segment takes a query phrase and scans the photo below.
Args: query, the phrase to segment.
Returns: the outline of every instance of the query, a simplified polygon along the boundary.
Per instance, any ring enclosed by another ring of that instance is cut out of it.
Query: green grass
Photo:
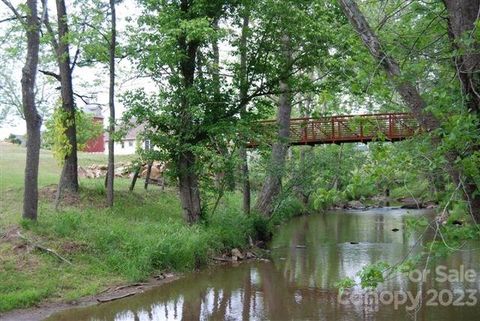
[[[74,206],[63,206],[60,211],[54,211],[51,199],[45,196],[45,187],[57,183],[60,170],[49,151],[41,151],[39,185],[41,194],[38,222],[21,221],[21,214],[25,149],[21,147],[0,143],[0,236],[6,233],[11,236],[0,239],[0,312],[31,306],[43,300],[75,300],[81,297],[99,292],[108,285],[143,280],[161,271],[189,271],[205,264],[211,255],[234,248],[246,246],[249,234],[254,236],[256,229],[262,230],[262,221],[254,217],[247,217],[241,213],[239,196],[234,193],[226,195],[215,215],[207,216],[202,224],[191,226],[184,223],[176,190],[172,188],[163,192],[154,186],[145,192],[139,185],[134,193],[128,192],[129,179],[116,179],[116,200],[114,208],[105,208],[103,179],[92,180],[86,179],[81,180],[81,201]],[[25,246],[25,242],[15,236],[17,230],[33,241],[53,249],[72,262],[71,266],[50,255]],[[105,155],[92,155],[79,153],[79,164],[106,163]],[[117,161],[126,161],[129,157],[121,157]]]

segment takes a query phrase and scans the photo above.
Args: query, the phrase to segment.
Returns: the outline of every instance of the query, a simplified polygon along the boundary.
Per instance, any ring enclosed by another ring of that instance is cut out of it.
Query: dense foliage
[[[62,163],[65,157],[71,149],[66,133],[66,128],[64,127],[66,115],[62,109],[56,108],[53,113],[52,117],[47,120],[45,124],[46,128],[45,132],[43,134],[43,141],[44,147],[52,150],[55,158],[61,163]],[[75,121],[77,129],[77,150],[83,151],[89,141],[98,137],[103,131],[103,124],[95,121],[92,115],[88,114],[83,111],[77,110],[75,116]]]

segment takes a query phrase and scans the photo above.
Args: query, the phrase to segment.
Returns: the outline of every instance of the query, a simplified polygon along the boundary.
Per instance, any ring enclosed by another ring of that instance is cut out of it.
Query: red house
[[[96,153],[103,153],[105,150],[104,135],[103,131],[99,136],[95,138],[88,141],[83,151],[85,152]],[[101,124],[103,128],[103,124],[104,116],[103,118],[101,107],[95,106],[86,106],[85,108],[85,112],[93,114],[93,121]]]

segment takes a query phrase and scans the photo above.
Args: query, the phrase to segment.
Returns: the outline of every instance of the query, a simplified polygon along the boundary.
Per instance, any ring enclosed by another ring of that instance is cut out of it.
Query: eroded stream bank
[[[460,281],[445,282],[436,278],[434,273],[428,276],[425,283],[414,282],[411,278],[400,276],[390,279],[379,289],[380,293],[406,293],[417,294],[421,287],[427,295],[429,290],[444,293],[431,302],[438,306],[424,306],[416,312],[409,309],[412,303],[408,301],[400,305],[376,303],[370,299],[366,305],[364,293],[359,288],[339,299],[334,284],[342,277],[355,275],[363,265],[374,262],[383,261],[394,264],[408,254],[420,233],[406,233],[405,228],[407,210],[377,209],[367,211],[339,211],[297,218],[280,228],[271,244],[273,261],[269,262],[252,262],[235,265],[216,266],[196,273],[191,273],[180,279],[129,298],[93,306],[63,311],[50,317],[47,321],[117,321],[200,320],[411,320],[416,316],[416,320],[476,320],[480,312],[480,304],[469,304],[473,298],[466,296],[459,301],[460,295],[466,291],[475,291],[475,299],[479,299],[480,278],[477,274],[473,282],[464,280]],[[478,268],[480,261],[480,251],[463,251],[437,262],[436,265],[455,270]],[[431,211],[409,211],[412,216],[431,216]],[[455,301],[464,305],[448,303],[448,294],[453,293]]]

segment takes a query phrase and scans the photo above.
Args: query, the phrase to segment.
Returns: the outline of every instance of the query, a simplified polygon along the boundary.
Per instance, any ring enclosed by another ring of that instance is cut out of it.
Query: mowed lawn
[[[108,286],[147,279],[160,271],[189,271],[207,263],[210,256],[236,247],[241,248],[247,245],[248,236],[253,236],[259,223],[254,216],[246,217],[241,210],[241,199],[237,193],[228,194],[223,199],[215,215],[205,217],[203,223],[190,226],[183,221],[176,186],[170,186],[163,191],[156,185],[145,191],[141,180],[133,193],[128,191],[130,179],[116,178],[114,208],[105,207],[104,179],[80,179],[80,196],[74,203],[61,205],[58,211],[54,210],[53,199],[61,168],[49,151],[42,150],[40,158],[39,185],[40,196],[38,219],[36,223],[21,220],[25,158],[25,148],[0,142],[0,313],[17,308],[29,307],[44,301],[69,301],[100,292]],[[106,164],[106,155],[79,153],[79,164],[84,167],[93,164]],[[67,264],[50,254],[35,249],[34,243],[53,249],[70,261],[71,265]],[[132,156],[117,157],[117,162],[128,161]],[[205,199],[204,205],[214,202]]]
[[[0,228],[4,228],[9,225],[20,221],[22,206],[23,189],[26,152],[25,148],[15,145],[1,142],[0,147]],[[48,185],[57,183],[60,169],[53,158],[52,154],[48,151],[42,151],[40,157],[40,165],[39,186],[42,187]]]
[[[23,194],[26,149],[18,145],[2,142],[0,144],[0,228],[10,224],[18,223],[21,215]],[[46,186],[58,184],[59,177],[61,170],[60,164],[54,158],[51,151],[42,149],[40,153],[40,160],[39,177],[38,185],[40,190]],[[107,164],[107,155],[101,154],[94,154],[79,152],[78,157],[79,166],[88,166],[94,164]],[[94,186],[100,184],[99,180],[83,179],[79,178],[81,186],[88,187]],[[128,184],[127,179],[117,179],[117,188],[124,189]],[[115,161],[122,162],[132,160],[135,156],[117,156]]]

